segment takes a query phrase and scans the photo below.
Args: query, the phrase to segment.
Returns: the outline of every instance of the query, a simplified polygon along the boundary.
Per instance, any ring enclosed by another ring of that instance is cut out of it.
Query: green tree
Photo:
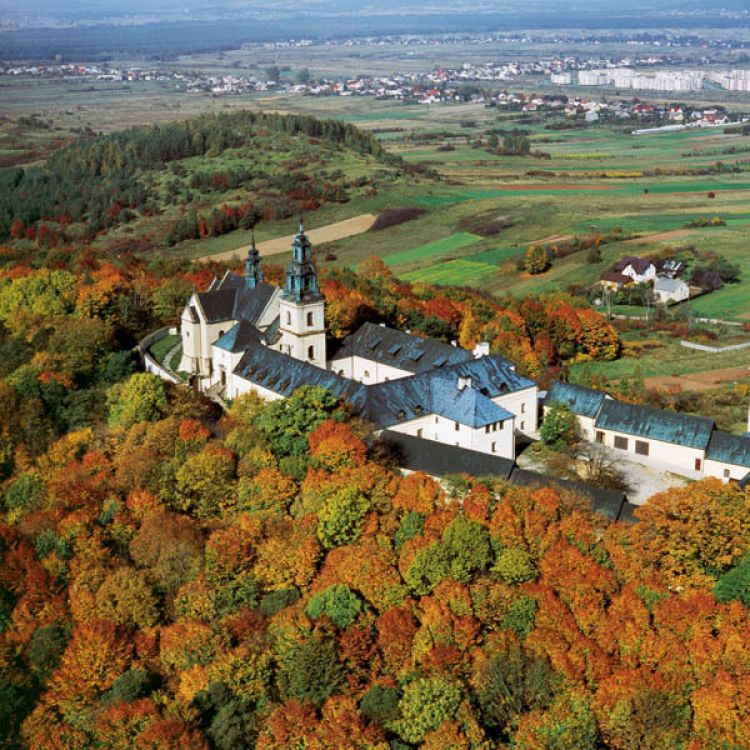
[[[119,426],[127,428],[139,422],[148,421],[156,421],[163,415],[167,407],[166,389],[162,380],[156,376],[149,373],[136,373],[123,383],[114,385],[108,391],[109,415],[109,422],[111,426]]]
[[[516,584],[532,580],[536,578],[538,573],[528,552],[524,549],[520,547],[507,547],[499,552],[492,570],[493,574],[507,583]]]
[[[357,539],[364,524],[365,517],[370,508],[370,501],[355,487],[345,487],[330,496],[324,501],[318,514],[318,519],[317,535],[323,546],[329,549],[335,547],[351,543]]]
[[[176,504],[181,510],[193,513],[200,518],[210,518],[229,508],[234,503],[235,485],[234,478],[235,462],[233,453],[217,445],[209,443],[203,450],[188,457],[176,472],[175,497]]]
[[[278,683],[281,694],[285,700],[295,698],[301,701],[308,700],[318,706],[337,691],[344,681],[344,667],[338,660],[335,645],[330,641],[315,636],[305,641],[294,645],[281,661],[277,674]]]
[[[469,582],[475,573],[486,569],[490,562],[492,553],[489,532],[477,522],[458,515],[446,529],[441,540],[418,550],[412,563],[405,573],[405,581],[418,594],[425,595],[444,579],[449,577],[464,583]]]
[[[308,435],[325,420],[332,418],[338,421],[343,421],[345,416],[336,397],[321,386],[302,386],[294,392],[290,398],[274,401],[267,405],[260,414],[257,421],[258,426],[268,439],[272,449],[277,456],[303,455],[308,452]]]
[[[742,602],[746,607],[750,608],[750,556],[746,556],[738,565],[724,573],[718,580],[714,588],[714,594],[717,600],[721,602],[727,602],[736,599]]]
[[[575,416],[567,406],[557,401],[553,401],[547,408],[540,430],[540,434],[542,441],[546,444],[559,449],[564,445],[572,440],[574,436],[576,419]]]
[[[461,699],[461,689],[456,683],[443,675],[414,680],[406,686],[399,704],[401,718],[391,724],[391,728],[399,734],[408,743],[421,743],[428,732],[437,729],[445,720],[450,720],[456,715]]]
[[[325,614],[339,629],[345,629],[355,620],[362,608],[362,602],[351,590],[348,586],[341,584],[336,584],[314,595],[307,604],[305,611],[311,618],[316,619]]]
[[[524,268],[526,272],[533,275],[540,274],[547,270],[551,264],[548,250],[543,245],[531,245],[526,253],[524,257]]]

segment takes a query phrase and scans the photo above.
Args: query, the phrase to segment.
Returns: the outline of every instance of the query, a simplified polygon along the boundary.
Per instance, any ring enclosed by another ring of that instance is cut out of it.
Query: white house
[[[656,277],[656,267],[647,259],[630,256],[624,256],[614,265],[613,270],[617,273],[631,277],[635,283],[643,283],[649,281],[653,281]]]
[[[268,400],[288,397],[301,385],[320,385],[352,403],[364,416],[383,429],[514,460],[517,435],[535,436],[538,418],[538,390],[535,382],[517,374],[511,361],[490,354],[487,346],[472,351],[367,322],[342,342],[329,358],[324,322],[325,302],[319,290],[310,242],[301,227],[292,244],[292,255],[284,289],[265,284],[259,254],[254,244],[249,248],[244,277],[229,273],[212,283],[206,292],[192,294],[183,312],[181,328],[183,355],[178,369],[190,373],[195,387],[231,399],[252,390]]]
[[[658,277],[654,284],[654,294],[662,304],[677,303],[690,298],[690,290],[688,284],[681,280],[676,278]]]

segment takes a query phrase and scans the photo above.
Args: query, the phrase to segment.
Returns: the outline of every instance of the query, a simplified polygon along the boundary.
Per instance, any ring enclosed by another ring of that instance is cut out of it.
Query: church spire
[[[260,258],[260,254],[256,246],[254,231],[252,237],[251,244],[249,248],[245,265],[245,274],[246,284],[249,289],[254,289],[258,284],[263,283],[264,279]]]
[[[286,287],[284,293],[284,297],[298,302],[322,299],[318,286],[316,269],[312,259],[312,247],[310,241],[304,232],[304,226],[302,220],[300,220],[299,232],[294,238],[292,245],[292,258],[287,273]]]

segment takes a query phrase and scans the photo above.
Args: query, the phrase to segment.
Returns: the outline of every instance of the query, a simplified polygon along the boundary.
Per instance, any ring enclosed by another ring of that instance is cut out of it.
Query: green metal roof
[[[568,407],[572,413],[581,416],[593,418],[597,415],[605,398],[604,392],[590,388],[557,381],[553,381],[545,399],[545,405],[549,406],[553,402],[558,402]]]
[[[657,409],[647,406],[622,402],[605,398],[595,423],[596,428],[609,430],[697,449],[706,449],[715,426],[713,420],[686,414]]]
[[[746,467],[750,468],[750,438],[733,435],[729,433],[716,430],[712,435],[708,447],[706,458],[712,460],[734,465]]]

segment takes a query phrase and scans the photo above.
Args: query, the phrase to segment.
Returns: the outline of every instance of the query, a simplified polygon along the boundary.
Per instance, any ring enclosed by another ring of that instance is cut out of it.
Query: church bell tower
[[[312,246],[304,231],[303,223],[300,223],[299,231],[293,240],[291,261],[287,272],[286,285],[280,299],[280,350],[297,359],[307,361],[321,368],[326,369],[326,350],[324,308],[325,303],[318,287],[316,269],[312,260]]]
[[[260,258],[260,254],[256,246],[254,233],[249,249],[245,265],[245,279],[247,288],[254,289],[260,284],[264,282],[264,278]]]

